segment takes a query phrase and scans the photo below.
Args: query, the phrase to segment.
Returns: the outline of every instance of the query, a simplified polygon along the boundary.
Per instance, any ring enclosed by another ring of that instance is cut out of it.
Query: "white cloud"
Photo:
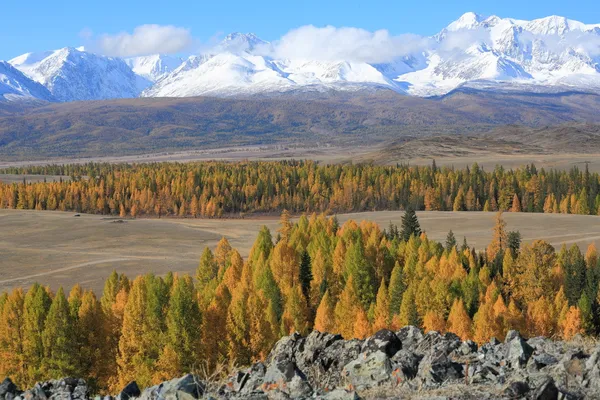
[[[392,35],[386,30],[380,30],[372,32],[363,29],[346,27],[338,28],[332,26],[320,27],[309,25],[292,30],[270,46],[264,46],[256,51],[278,58],[305,59],[328,61],[336,61],[343,60],[360,62],[377,63],[388,62],[400,57],[411,54],[425,48],[430,39],[410,34],[396,36]]]
[[[139,26],[134,29],[133,33],[123,32],[114,35],[104,34],[94,40],[94,47],[104,54],[111,56],[126,57],[146,55],[159,53],[164,54],[172,54],[184,51],[190,47],[194,41],[189,29],[168,25],[161,25],[149,24]]]

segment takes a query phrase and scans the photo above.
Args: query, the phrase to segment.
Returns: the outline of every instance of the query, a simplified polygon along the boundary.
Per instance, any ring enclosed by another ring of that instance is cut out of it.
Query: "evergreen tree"
[[[402,268],[398,262],[396,262],[391,274],[390,282],[388,291],[389,295],[390,316],[392,317],[399,314],[402,301],[402,297],[405,289],[402,271]]]
[[[519,253],[520,248],[522,239],[519,231],[510,231],[507,236],[508,244],[508,249],[510,249],[510,251],[513,257],[516,257]]]
[[[401,229],[399,235],[402,240],[406,242],[410,239],[411,236],[420,236],[421,230],[419,222],[414,209],[411,206],[407,207],[403,216],[402,217]]]
[[[450,230],[446,238],[445,247],[446,251],[449,252],[453,249],[456,249],[457,245],[457,243],[456,239],[452,230]]]
[[[578,309],[580,310],[581,316],[581,329],[585,332],[589,334],[593,333],[594,329],[593,314],[592,304],[590,299],[584,291],[577,304]]]
[[[303,295],[308,305],[310,297],[311,282],[313,278],[311,263],[311,259],[309,254],[306,250],[302,252],[300,265],[299,276],[300,283]]]

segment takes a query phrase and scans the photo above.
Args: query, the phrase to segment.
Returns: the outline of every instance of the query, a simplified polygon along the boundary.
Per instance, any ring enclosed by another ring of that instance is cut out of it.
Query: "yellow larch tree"
[[[447,330],[459,336],[463,340],[467,340],[472,338],[472,322],[464,306],[464,303],[462,299],[456,299],[453,304],[448,317],[447,324]]]
[[[335,305],[330,295],[328,289],[324,295],[317,309],[316,314],[314,325],[314,329],[320,332],[326,332],[330,333],[335,331],[335,318],[334,313]]]

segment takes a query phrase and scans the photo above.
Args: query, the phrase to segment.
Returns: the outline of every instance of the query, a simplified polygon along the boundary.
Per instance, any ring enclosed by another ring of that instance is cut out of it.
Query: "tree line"
[[[95,164],[13,168],[5,169],[1,173],[24,174],[64,175],[70,178],[53,182],[0,184],[0,208],[72,211],[126,217],[149,216],[218,217],[249,213],[279,213],[285,209],[295,212],[323,212],[330,213],[404,209],[409,206],[418,210],[463,211],[500,211],[590,214],[600,214],[600,175],[576,168],[566,171],[537,169],[533,164],[514,170],[506,170],[502,167],[486,172],[476,164],[469,168],[460,169],[432,166],[327,165],[309,161],[218,162],[134,164]]]
[[[68,294],[61,288],[55,292],[36,283],[26,291],[20,288],[0,296],[0,376],[8,376],[24,387],[37,381],[66,376],[81,376],[94,383],[97,390],[114,392],[133,379],[144,387],[194,370],[212,371],[224,363],[248,364],[265,358],[279,337],[295,331],[305,334],[314,329],[342,334],[346,338],[363,338],[383,328],[396,329],[408,325],[455,334],[482,344],[494,336],[502,341],[508,329],[517,329],[526,335],[570,338],[578,334],[597,334],[600,326],[598,286],[600,267],[597,251],[592,244],[583,255],[577,245],[557,251],[542,240],[521,246],[518,233],[509,233],[500,212],[496,218],[493,238],[485,251],[475,252],[464,239],[461,245],[450,231],[445,244],[432,241],[421,230],[415,212],[408,209],[399,227],[393,224],[383,231],[376,223],[348,221],[340,227],[336,218],[322,215],[301,216],[294,224],[286,211],[282,214],[280,227],[275,236],[263,226],[246,260],[223,237],[214,250],[204,249],[195,276],[166,274],[163,278],[149,274],[131,280],[114,272],[108,277],[100,297],[76,284]]]

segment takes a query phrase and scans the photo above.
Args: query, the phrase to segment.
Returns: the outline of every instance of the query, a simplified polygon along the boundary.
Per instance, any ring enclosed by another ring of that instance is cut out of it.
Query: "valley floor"
[[[161,274],[171,271],[194,273],[205,245],[213,248],[223,235],[246,258],[261,225],[266,225],[274,234],[278,227],[278,216],[234,219],[117,219],[103,216],[58,212],[11,210],[0,210],[0,292],[17,286],[28,286],[36,281],[56,289],[60,286],[70,287],[76,283],[100,293],[105,279],[113,269],[131,276],[149,272]],[[600,243],[600,217],[591,216],[552,214],[504,213],[508,230],[519,230],[525,242],[543,238],[555,246],[578,244],[584,250],[592,242]],[[459,243],[466,237],[470,246],[483,249],[490,242],[495,213],[478,212],[418,212],[418,217],[422,227],[432,239],[443,242],[449,230],[453,230]],[[402,215],[401,211],[382,211],[337,215],[341,223],[353,218],[357,221],[369,220],[379,223],[383,229],[391,222],[399,224]]]

